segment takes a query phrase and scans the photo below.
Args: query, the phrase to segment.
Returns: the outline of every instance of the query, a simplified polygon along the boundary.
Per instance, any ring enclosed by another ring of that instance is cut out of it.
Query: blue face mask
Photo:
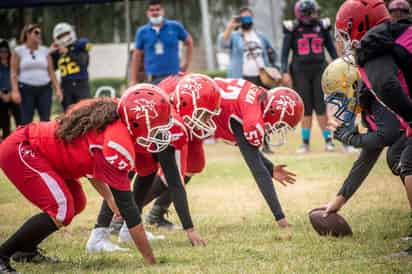
[[[252,28],[253,24],[253,17],[251,16],[241,16],[240,18],[241,28],[245,30],[248,30]]]
[[[150,23],[154,25],[158,25],[162,23],[163,21],[163,16],[159,15],[161,16],[155,17],[149,17],[149,19]]]

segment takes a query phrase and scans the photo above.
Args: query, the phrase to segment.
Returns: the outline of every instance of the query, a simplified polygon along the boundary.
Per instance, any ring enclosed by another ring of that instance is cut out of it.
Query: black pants
[[[5,139],[10,133],[11,128],[10,121],[10,116],[9,111],[8,104],[0,100],[0,129],[2,134],[0,135],[0,139]]]
[[[22,123],[23,125],[33,122],[34,112],[37,109],[41,121],[49,121],[51,112],[52,100],[52,89],[50,83],[46,85],[42,86],[33,86],[21,83],[19,83],[19,87],[22,99]]]
[[[89,83],[88,79],[84,79],[80,80],[63,80],[61,84],[61,87],[63,91],[63,103],[62,101],[63,110],[66,111],[69,106],[78,102],[83,99],[89,98],[91,97]]]
[[[324,115],[326,112],[326,106],[324,100],[324,95],[321,86],[321,77],[325,66],[324,64],[314,65],[306,65],[304,66],[296,64],[291,64],[291,74],[293,81],[294,88],[302,98],[304,103],[304,116],[311,116],[314,110],[318,115]]]

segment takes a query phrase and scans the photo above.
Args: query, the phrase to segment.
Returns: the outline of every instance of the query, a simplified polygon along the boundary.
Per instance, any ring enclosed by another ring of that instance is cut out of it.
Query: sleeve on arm
[[[266,168],[272,177],[273,177],[274,169],[275,166],[274,165],[269,159],[265,157],[261,151],[259,151],[260,156]]]
[[[324,44],[328,52],[332,59],[334,59],[338,58],[337,51],[335,46],[334,41],[332,38],[331,32],[328,30],[324,30]]]
[[[122,191],[112,187],[110,187],[117,206],[129,229],[135,227],[135,226],[140,224],[141,222],[140,212],[133,198],[133,195],[131,191]]]
[[[292,33],[289,31],[284,31],[284,36],[282,45],[281,60],[281,72],[283,73],[287,73],[288,71],[289,52],[291,47],[292,47]]]
[[[190,213],[187,199],[187,195],[182,181],[176,161],[174,148],[170,145],[167,149],[161,152],[157,153],[157,156],[168,184],[168,186],[173,203],[183,227],[185,230],[193,227],[193,225]]]
[[[385,146],[389,146],[396,142],[400,136],[400,129],[401,125],[395,114],[385,108],[385,107],[375,100],[374,101],[371,106],[374,116],[377,129],[376,131],[369,131],[368,133],[360,135],[360,147],[367,149],[371,149],[384,148]]]
[[[381,148],[372,150],[362,149],[358,159],[355,162],[348,176],[345,180],[344,183],[338,193],[338,195],[342,195],[345,199],[345,200],[349,200],[351,197],[357,190],[366,178],[375,164],[379,157],[379,156],[383,149]]]
[[[375,93],[379,99],[383,101],[383,103],[393,111],[402,117],[407,123],[412,124],[412,99],[404,91],[397,76],[399,70],[392,57],[388,55],[369,60],[365,65],[365,71]]]
[[[224,49],[228,50],[226,49],[231,49],[232,45],[232,33],[231,33],[228,41],[225,41],[223,37],[223,33],[221,33],[220,35],[219,33],[218,40],[218,48],[224,50]]]
[[[135,42],[135,48],[141,50],[145,49],[144,48],[143,34],[143,30],[144,29],[140,28],[136,31]]]
[[[272,180],[271,175],[268,170],[265,166],[264,162],[260,156],[258,148],[250,145],[244,136],[242,126],[239,122],[232,120],[231,122],[231,126],[241,153],[253,176],[260,190],[271,210],[274,216],[277,221],[285,217],[275,190]]]
[[[182,24],[177,22],[176,24],[178,32],[177,31],[178,35],[178,39],[182,41],[186,41],[187,37],[188,39],[189,34],[185,28],[184,28]]]

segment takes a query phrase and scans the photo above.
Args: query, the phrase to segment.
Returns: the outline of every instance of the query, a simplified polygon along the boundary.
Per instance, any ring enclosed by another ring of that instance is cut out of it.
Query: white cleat
[[[310,149],[309,145],[307,144],[301,144],[297,150],[296,149],[296,153],[300,154],[304,154],[309,153]]]
[[[134,242],[125,223],[124,223],[119,233],[119,236],[118,241],[121,243],[134,243]],[[153,233],[146,231],[145,232],[146,236],[149,241],[160,240],[165,240],[165,236],[163,235],[154,235]]]
[[[110,241],[110,229],[108,228],[97,228],[93,229],[89,239],[86,246],[86,251],[89,253],[107,252],[124,251],[129,251],[129,249],[128,248],[124,248],[117,245]]]
[[[333,152],[337,149],[336,148],[333,142],[332,141],[328,141],[325,145],[325,151],[328,152]]]

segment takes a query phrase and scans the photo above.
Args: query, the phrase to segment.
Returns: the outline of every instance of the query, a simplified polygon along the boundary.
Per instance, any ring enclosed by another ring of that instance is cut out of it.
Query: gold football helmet
[[[362,112],[357,100],[355,93],[355,88],[357,80],[360,80],[360,76],[356,67],[343,60],[343,58],[338,58],[328,65],[322,76],[322,89],[325,95],[325,101],[328,106],[328,109],[332,110],[334,116],[340,121],[345,123],[349,123],[355,118],[356,114]]]

